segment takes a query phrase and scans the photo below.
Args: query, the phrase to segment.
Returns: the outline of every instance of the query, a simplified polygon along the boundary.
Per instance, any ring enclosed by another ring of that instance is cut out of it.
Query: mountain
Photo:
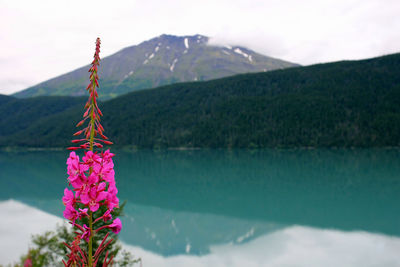
[[[107,135],[116,145],[143,148],[194,147],[228,148],[297,147],[375,147],[400,146],[400,53],[377,58],[359,61],[346,61],[251,74],[246,74],[204,82],[179,83],[154,89],[135,92],[101,103],[100,106],[104,114],[102,121]],[[2,115],[0,130],[12,124],[19,126],[11,133],[0,133],[0,146],[59,147],[68,146],[75,129],[75,124],[82,118],[83,107],[73,107],[35,121],[30,122],[36,111],[26,108],[23,115],[17,116],[13,115],[14,105],[21,106],[25,99],[12,98],[15,104],[0,104]],[[41,103],[43,110],[50,109],[51,101]],[[44,98],[31,98],[30,106]]]
[[[221,47],[208,44],[209,38],[201,35],[179,37],[170,35],[163,35],[137,45],[126,48],[112,55],[102,59],[99,72],[101,88],[101,99],[109,99],[128,92],[180,82],[191,81],[203,81],[244,73],[266,71],[297,66],[296,64],[291,63],[261,55],[243,47],[235,46],[229,46]],[[88,72],[89,66],[85,66],[76,70],[39,84],[17,93],[13,96],[24,98],[29,97],[47,95],[80,96],[86,93],[85,89],[88,83]]]

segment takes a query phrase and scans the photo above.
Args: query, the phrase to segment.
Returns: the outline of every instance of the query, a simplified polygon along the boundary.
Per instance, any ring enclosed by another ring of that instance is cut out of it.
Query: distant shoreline
[[[303,146],[285,147],[270,147],[248,148],[244,148],[234,147],[226,148],[222,147],[220,148],[198,147],[177,147],[155,148],[140,148],[129,146],[118,146],[114,147],[109,147],[114,150],[125,151],[163,151],[189,151],[212,150],[247,150],[251,151],[260,150],[271,150],[269,149],[278,150],[313,150],[324,149],[335,150],[344,149],[348,150],[363,149],[382,149],[386,150],[395,149],[400,149],[400,146],[381,146],[361,147],[357,147],[353,146],[349,147],[307,147]],[[68,151],[66,147],[0,147],[0,152],[22,152],[29,151],[27,152],[44,151]]]

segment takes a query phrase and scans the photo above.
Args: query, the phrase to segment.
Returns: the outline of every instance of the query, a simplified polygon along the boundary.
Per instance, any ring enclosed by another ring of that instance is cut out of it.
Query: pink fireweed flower
[[[118,192],[117,188],[116,188],[115,184],[110,183],[108,190],[108,194],[106,198],[105,203],[109,209],[113,210],[115,207],[119,207],[119,200],[117,196],[116,196]]]
[[[115,157],[115,154],[111,153],[109,149],[108,149],[102,153],[102,156],[103,160],[107,162],[111,160],[114,155]]]
[[[88,181],[87,182],[89,185],[93,185],[98,183],[100,182],[100,178],[98,174],[97,173],[93,171],[93,173],[88,177]]]
[[[85,151],[85,155],[82,159],[86,165],[91,166],[94,164],[99,162],[100,161],[100,157],[96,154],[98,153],[94,153],[91,151],[87,151],[86,153]]]
[[[85,195],[81,195],[81,200],[83,204],[88,205],[90,210],[94,212],[98,210],[100,206],[99,202],[105,200],[108,194],[108,193],[104,191],[107,185],[103,182],[96,186],[91,187],[89,194]]]
[[[69,205],[67,205],[63,213],[64,217],[69,220],[74,222],[77,218],[78,217],[78,213],[73,206]]]
[[[115,183],[115,173],[114,168],[113,170],[114,165],[112,161],[108,161],[110,162],[103,162],[100,164],[96,164],[93,166],[93,170],[95,174],[99,177],[100,180],[103,180],[110,183]]]
[[[67,160],[67,172],[69,176],[68,179],[70,183],[74,188],[78,188],[81,187],[84,180],[85,176],[84,172],[88,170],[89,168],[87,165],[81,164],[79,160],[79,156],[76,155],[75,152],[70,152],[70,156]]]
[[[69,184],[72,185],[73,188],[78,189],[82,187],[85,182],[85,178],[86,178],[83,174],[78,176],[72,177],[68,177]]]
[[[122,224],[119,218],[116,219],[109,225],[108,226],[109,229],[116,234],[117,234],[121,231],[122,227]]]
[[[88,212],[88,208],[84,208],[84,209],[79,208],[79,211],[78,218],[81,219],[84,217],[89,217],[89,216],[87,212]]]
[[[69,190],[67,189],[69,188],[65,188],[64,193],[64,197],[62,199],[64,205],[67,206],[69,205],[72,206],[74,205],[76,201],[73,191]]]
[[[32,261],[29,255],[28,257],[25,261],[24,263],[24,267],[32,267]]]
[[[70,156],[67,160],[67,170],[69,175],[72,176],[77,176],[83,173],[89,169],[89,168],[87,165],[81,164],[79,160],[79,156],[73,155],[71,155],[76,153],[71,151]]]
[[[76,187],[75,192],[76,190],[76,197],[80,197],[82,200],[82,196],[85,197],[85,195],[88,195],[91,188],[89,183],[88,182],[87,178],[85,181],[84,179],[80,185],[80,187]]]
[[[76,195],[78,197],[84,198],[88,197],[88,195],[92,187],[93,186],[99,182],[99,177],[94,173],[93,173],[86,179],[82,180],[82,182],[80,185],[80,187],[76,187],[75,191],[77,192]]]
[[[67,160],[67,165],[69,165],[75,162],[77,162],[78,164],[79,160],[79,156],[77,156],[75,152],[71,152],[69,158]]]
[[[112,218],[111,211],[113,211],[109,209],[109,210],[106,211],[103,216],[103,221],[105,222],[111,220]]]

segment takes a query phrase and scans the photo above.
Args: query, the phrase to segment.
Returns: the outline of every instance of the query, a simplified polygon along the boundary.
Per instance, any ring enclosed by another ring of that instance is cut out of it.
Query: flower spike
[[[112,158],[115,155],[108,150],[99,152],[94,151],[95,148],[103,148],[103,144],[108,145],[114,144],[103,134],[104,129],[100,122],[100,117],[103,115],[98,106],[97,99],[98,95],[96,90],[99,86],[97,73],[100,59],[100,38],[96,39],[96,48],[92,65],[89,70],[90,74],[90,82],[87,88],[90,97],[85,105],[85,111],[83,115],[83,119],[77,124],[77,128],[81,126],[88,120],[89,121],[87,126],[73,134],[77,138],[70,141],[77,146],[66,148],[72,151],[67,161],[68,184],[73,187],[71,191],[66,187],[62,201],[65,206],[64,217],[69,220],[72,226],[77,229],[75,240],[70,244],[65,244],[70,251],[67,262],[63,260],[64,266],[78,266],[93,267],[97,265],[100,255],[105,251],[105,255],[103,266],[111,266],[113,263],[113,256],[106,249],[114,239],[108,238],[110,230],[115,234],[120,232],[122,225],[119,218],[114,219],[112,223],[99,227],[95,229],[94,224],[102,219],[105,223],[112,219],[112,213],[116,207],[119,207],[119,200],[117,196],[118,191],[116,185],[114,175],[114,164]],[[109,231],[94,254],[93,253],[93,238],[100,230]],[[79,157],[74,151],[80,149],[86,150],[81,161]],[[81,246],[81,242],[87,242],[87,251]],[[98,210],[102,210],[103,214],[99,214]]]
[[[96,38],[96,47],[95,51],[94,58],[89,69],[90,75],[90,81],[86,89],[89,93],[89,98],[85,106],[85,111],[83,115],[83,119],[77,123],[76,127],[79,127],[83,125],[88,118],[89,120],[89,125],[84,129],[77,131],[73,136],[78,136],[84,133],[84,139],[78,139],[84,142],[90,142],[92,135],[97,135],[97,133],[102,134],[100,135],[104,140],[103,135],[104,129],[100,123],[100,118],[103,114],[99,108],[97,102],[98,94],[96,88],[99,88],[98,75],[98,68],[100,60],[100,55],[99,57],[101,43],[100,38]],[[88,146],[83,144],[77,147],[69,148],[67,149],[71,150],[82,149],[86,149],[90,150],[94,147],[90,145]],[[94,145],[98,148],[102,148],[103,146],[99,144]],[[112,142],[105,142],[104,144],[108,145],[112,145]]]

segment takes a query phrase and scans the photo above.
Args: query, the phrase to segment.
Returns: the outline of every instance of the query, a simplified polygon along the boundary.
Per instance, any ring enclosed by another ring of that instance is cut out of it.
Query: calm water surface
[[[239,150],[159,151],[117,152],[114,158],[117,184],[121,201],[127,201],[123,221],[124,227],[120,237],[124,242],[167,256],[181,254],[208,254],[211,246],[222,244],[241,244],[288,227],[297,225],[321,229],[334,229],[344,231],[362,231],[400,237],[400,149],[368,149],[363,150],[265,150],[249,151]],[[0,152],[0,200],[15,199],[61,217],[63,209],[61,201],[67,178],[65,162],[69,152],[42,152]]]

